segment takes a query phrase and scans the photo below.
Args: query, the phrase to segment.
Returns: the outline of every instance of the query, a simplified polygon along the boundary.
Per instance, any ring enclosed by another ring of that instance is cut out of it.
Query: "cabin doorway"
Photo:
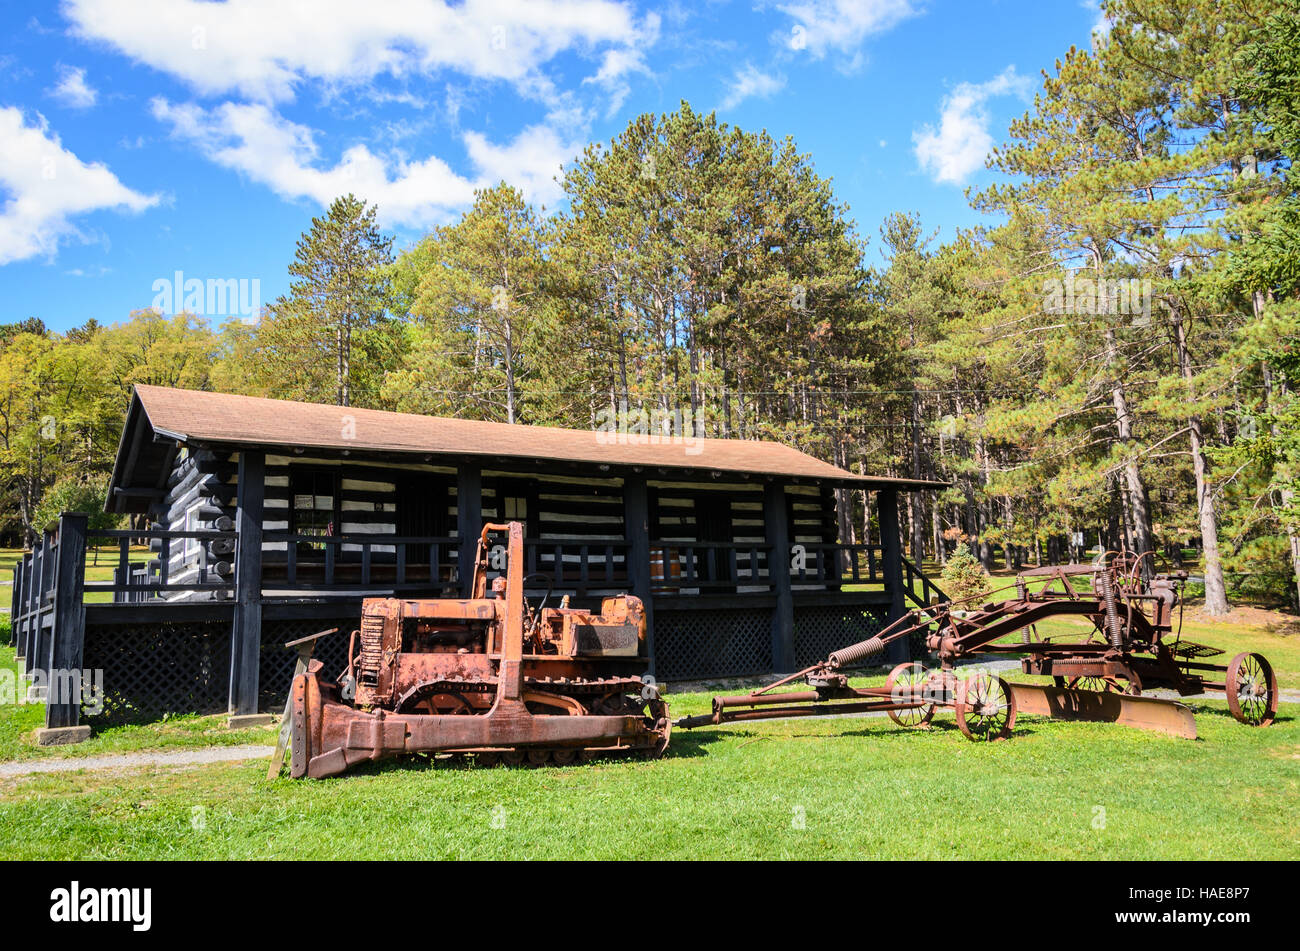
[[[444,476],[432,473],[410,473],[401,475],[396,482],[396,508],[395,529],[399,536],[417,538],[447,537],[449,529],[449,480]]]
[[[695,498],[695,512],[696,540],[707,545],[696,551],[698,577],[704,582],[730,581],[729,562],[729,553],[726,548],[712,547],[714,543],[731,543],[733,539],[733,527],[730,496],[723,493],[698,494]]]

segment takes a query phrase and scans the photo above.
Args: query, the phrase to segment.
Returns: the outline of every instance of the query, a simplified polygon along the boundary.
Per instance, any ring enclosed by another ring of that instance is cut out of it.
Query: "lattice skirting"
[[[359,627],[360,619],[359,615],[329,619],[295,619],[265,621],[262,630],[262,649],[259,674],[259,706],[262,711],[278,713],[283,712],[298,652],[283,646],[287,642],[334,627],[338,628],[337,632],[318,640],[312,658],[321,660],[324,666],[323,674],[332,679],[342,672],[346,664],[348,640],[351,632]]]
[[[771,611],[767,608],[754,610],[735,610],[717,609],[655,613],[655,668],[658,679],[665,681],[740,676],[769,672],[772,667],[771,640]]]
[[[86,625],[83,667],[92,670],[103,669],[104,706],[101,714],[89,717],[90,711],[83,709],[83,723],[108,724],[153,721],[167,714],[223,712],[227,709],[231,642],[229,620]]]
[[[802,669],[826,658],[831,652],[866,639],[879,632],[886,624],[886,613],[882,606],[820,606],[796,607],[794,613],[794,640],[796,667]],[[884,663],[883,659],[873,659],[871,663]]]

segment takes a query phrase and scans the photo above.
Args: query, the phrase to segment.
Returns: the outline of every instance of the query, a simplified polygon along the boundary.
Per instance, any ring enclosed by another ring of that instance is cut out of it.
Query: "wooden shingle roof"
[[[329,450],[360,454],[396,454],[429,457],[485,457],[501,461],[514,459],[556,463],[582,463],[613,468],[648,467],[778,477],[853,484],[920,488],[937,483],[854,474],[775,441],[712,438],[656,439],[648,436],[448,418],[145,385],[137,385],[128,428],[141,412],[156,435],[183,443],[214,446]],[[127,451],[129,441],[125,433],[113,483],[119,486],[132,481],[121,453]]]

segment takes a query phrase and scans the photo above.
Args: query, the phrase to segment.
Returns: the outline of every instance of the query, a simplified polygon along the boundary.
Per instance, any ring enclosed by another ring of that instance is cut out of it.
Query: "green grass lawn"
[[[1057,723],[1024,717],[1011,741],[980,745],[967,742],[942,713],[930,730],[906,731],[879,717],[773,722],[676,733],[668,755],[660,761],[606,761],[571,767],[479,769],[414,762],[388,764],[327,781],[265,780],[265,761],[111,774],[81,773],[0,780],[0,853],[10,858],[690,858],[1037,858],[1300,859],[1300,723],[1291,704],[1271,729],[1248,729],[1229,719],[1222,703],[1197,704],[1201,740],[1179,740],[1108,725]],[[705,696],[674,697],[674,715],[703,710]]]

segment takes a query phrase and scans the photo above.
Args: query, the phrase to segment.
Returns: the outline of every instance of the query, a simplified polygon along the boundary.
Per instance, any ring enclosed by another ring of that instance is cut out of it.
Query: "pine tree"
[[[974,602],[990,594],[990,582],[988,574],[965,542],[959,542],[941,572],[941,582],[946,593],[956,602]]]
[[[310,229],[299,238],[289,271],[293,277],[288,294],[271,305],[259,336],[259,355],[273,379],[278,379],[275,395],[320,400],[328,394],[338,406],[351,406],[363,395],[362,403],[370,401],[382,364],[381,357],[392,331],[384,317],[392,300],[387,266],[392,262],[392,238],[381,234],[377,224],[377,208],[349,194],[333,201],[325,217],[313,217]]]
[[[400,367],[385,380],[385,394],[400,409],[518,422],[549,422],[545,391],[552,341],[547,267],[542,229],[534,210],[517,190],[503,183],[476,193],[474,205],[456,224],[438,229],[401,261],[399,283],[410,287],[410,311],[419,324],[411,330],[413,342]]]

